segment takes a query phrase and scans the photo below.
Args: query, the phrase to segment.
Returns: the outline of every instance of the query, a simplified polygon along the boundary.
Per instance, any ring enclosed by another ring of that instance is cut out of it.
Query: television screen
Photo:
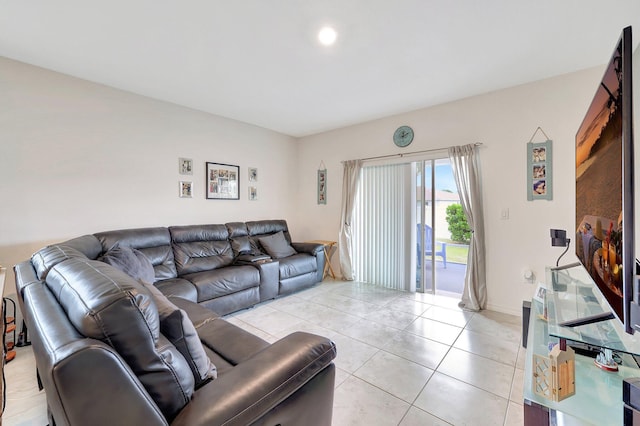
[[[632,332],[628,314],[630,303],[633,298],[632,285],[635,257],[633,251],[633,158],[631,67],[631,26],[624,30],[576,136],[576,254],[608,302],[614,314],[625,323],[626,332]]]

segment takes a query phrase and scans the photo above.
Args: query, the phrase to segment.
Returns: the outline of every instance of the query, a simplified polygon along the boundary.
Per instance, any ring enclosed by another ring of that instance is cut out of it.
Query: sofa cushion
[[[174,296],[180,297],[186,300],[198,303],[197,302],[198,298],[197,290],[194,284],[187,280],[182,278],[175,278],[171,279],[157,281],[153,284],[157,288],[167,297]]]
[[[145,286],[152,296],[157,306],[160,320],[160,331],[180,352],[183,355],[192,371],[195,381],[195,387],[198,388],[210,380],[217,378],[217,373],[215,365],[211,362],[204,349],[194,325],[184,311],[180,309],[156,288],[151,284],[145,284]]]
[[[46,284],[61,305],[70,321],[82,335],[103,341],[113,347],[127,363],[165,416],[171,420],[189,402],[194,390],[194,378],[188,363],[177,349],[160,332],[158,311],[150,292],[141,284],[123,272],[105,263],[86,259],[72,258],[55,265],[47,275]]]
[[[280,259],[279,269],[280,273],[280,280],[282,280],[317,271],[317,263],[315,257],[300,253],[286,258],[287,259]]]
[[[115,247],[107,252],[97,260],[99,260],[113,266],[139,281],[146,284],[153,284],[155,277],[153,266],[148,258],[141,251],[128,247]]]
[[[270,235],[282,231],[284,235],[288,242],[291,242],[291,237],[289,233],[287,224],[285,220],[262,220],[260,221],[252,221],[246,222],[246,226],[250,236],[252,237]]]
[[[264,255],[255,240],[249,237],[249,232],[245,223],[243,222],[233,222],[225,224],[229,234],[229,239],[235,257],[249,255]]]
[[[82,253],[74,248],[64,245],[51,245],[53,246],[48,246],[38,251],[32,255],[31,261],[36,271],[38,279],[44,280],[52,267],[65,260],[75,258],[86,259],[86,256]]]
[[[172,298],[176,305],[185,311],[197,330],[203,344],[209,351],[217,354],[232,365],[236,365],[247,359],[270,346],[269,343],[255,335],[237,327],[222,318],[218,318],[209,310],[200,305],[186,302],[178,298]]]
[[[66,246],[71,247],[81,252],[88,258],[94,260],[102,253],[102,246],[99,240],[93,235],[86,235],[78,237],[66,241],[60,244]]]
[[[264,249],[272,258],[277,259],[285,258],[293,255],[297,253],[285,238],[285,237],[282,231],[280,231],[272,235],[259,238],[260,243]]]
[[[188,280],[194,284],[198,291],[198,303],[219,297],[229,295],[253,287],[258,287],[260,284],[260,277],[259,270],[252,266],[228,266],[228,267],[184,275],[183,278]]]
[[[163,227],[156,227],[152,228],[143,228],[119,230],[102,232],[94,234],[101,244],[104,252],[111,250],[117,246],[134,248],[144,253],[151,262],[154,268],[155,276],[155,280],[171,279],[177,277],[176,266],[174,260],[170,234],[168,229]]]
[[[253,254],[253,252],[250,240],[248,236],[241,236],[243,237],[238,237],[231,239],[231,246],[235,257],[240,255]]]
[[[192,226],[175,226],[169,228],[171,236],[174,255],[178,272],[181,276],[194,273],[222,268],[232,264],[234,257],[231,245],[228,240],[228,232],[225,225],[194,225]]]

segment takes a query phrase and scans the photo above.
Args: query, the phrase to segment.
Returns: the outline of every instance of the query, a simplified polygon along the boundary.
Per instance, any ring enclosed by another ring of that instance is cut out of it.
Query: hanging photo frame
[[[324,168],[318,169],[317,174],[317,204],[322,204],[327,205],[327,190],[326,192],[327,184],[327,172],[326,167]],[[321,167],[323,167],[325,163],[321,162]]]
[[[206,162],[206,199],[216,199],[239,200],[239,166],[210,162]]]
[[[542,200],[553,200],[552,157],[552,140],[547,141],[538,143],[529,142],[527,146],[527,201]]]

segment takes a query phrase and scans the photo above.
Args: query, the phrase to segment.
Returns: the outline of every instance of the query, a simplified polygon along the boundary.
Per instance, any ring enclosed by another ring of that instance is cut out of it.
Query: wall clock
[[[412,141],[414,137],[414,133],[412,128],[408,126],[401,126],[394,132],[393,139],[394,143],[399,147],[405,147],[409,145]]]

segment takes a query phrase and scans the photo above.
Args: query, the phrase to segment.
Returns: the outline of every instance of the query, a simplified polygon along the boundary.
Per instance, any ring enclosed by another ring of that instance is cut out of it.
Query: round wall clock
[[[412,128],[408,126],[401,126],[394,132],[393,139],[394,143],[399,147],[405,147],[409,145],[412,141],[414,137],[414,133]]]

